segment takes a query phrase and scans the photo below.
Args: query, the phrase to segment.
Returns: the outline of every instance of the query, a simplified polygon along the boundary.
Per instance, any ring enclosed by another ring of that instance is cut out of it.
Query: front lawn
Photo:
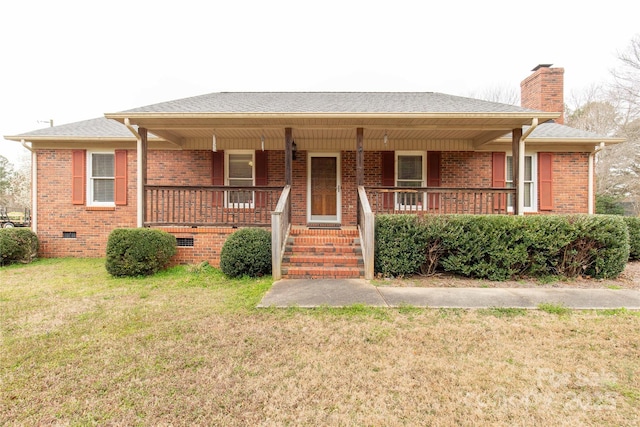
[[[253,308],[272,283],[269,278],[229,280],[210,267],[178,267],[149,278],[111,278],[104,269],[104,259],[56,259],[0,268],[0,425],[487,425],[638,425],[640,421],[640,316],[624,310],[555,312],[500,309],[470,310],[375,309],[358,306],[342,309],[316,309],[260,310]]]

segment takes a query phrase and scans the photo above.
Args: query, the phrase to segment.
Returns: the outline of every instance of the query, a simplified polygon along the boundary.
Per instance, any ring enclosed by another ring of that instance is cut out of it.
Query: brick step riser
[[[360,245],[359,239],[349,238],[322,238],[305,236],[303,237],[289,237],[286,244],[301,245],[340,246],[349,246]]]
[[[295,278],[300,279],[323,279],[321,278],[329,279],[331,278],[336,279],[359,278],[364,277],[364,271],[361,269],[356,269],[333,271],[323,271],[304,269],[287,269],[283,271],[282,277],[291,279]]]
[[[297,256],[289,258],[285,257],[282,261],[282,265],[299,267],[306,266],[314,266],[325,267],[329,266],[334,267],[345,267],[359,265],[361,266],[365,264],[361,259],[355,258],[345,258],[331,259],[320,257]]]
[[[359,257],[362,256],[362,249],[359,247],[328,247],[292,246],[287,246],[284,251],[285,255],[304,255],[306,254],[314,256],[322,255],[333,256],[337,256],[334,254],[342,254],[339,256],[355,256]]]

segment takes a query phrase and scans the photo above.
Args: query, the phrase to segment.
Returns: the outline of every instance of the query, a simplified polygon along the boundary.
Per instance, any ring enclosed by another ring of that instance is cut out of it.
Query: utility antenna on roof
[[[37,123],[49,123],[51,128],[52,127],[54,126],[54,120],[52,119],[48,119],[50,120],[38,120]]]

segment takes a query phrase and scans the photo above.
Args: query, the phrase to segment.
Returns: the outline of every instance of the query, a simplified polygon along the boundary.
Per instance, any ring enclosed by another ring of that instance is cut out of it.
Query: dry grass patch
[[[626,310],[572,312],[564,317],[539,311],[518,312],[504,309],[471,311],[463,310],[374,309],[360,306],[345,309],[289,310],[257,310],[252,308],[271,283],[267,280],[228,281],[213,269],[193,270],[178,268],[149,279],[110,279],[97,260],[53,260],[0,270],[1,352],[0,357],[0,424],[36,425],[41,424],[74,425],[110,424],[131,425],[637,425],[640,421],[640,368],[637,338],[640,333],[640,316]]]

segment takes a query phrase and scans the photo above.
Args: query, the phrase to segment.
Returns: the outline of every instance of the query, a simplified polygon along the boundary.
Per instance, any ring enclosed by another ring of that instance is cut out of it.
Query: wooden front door
[[[309,158],[309,222],[339,222],[340,207],[339,200],[340,189],[339,172],[339,157],[335,154],[311,154]]]

